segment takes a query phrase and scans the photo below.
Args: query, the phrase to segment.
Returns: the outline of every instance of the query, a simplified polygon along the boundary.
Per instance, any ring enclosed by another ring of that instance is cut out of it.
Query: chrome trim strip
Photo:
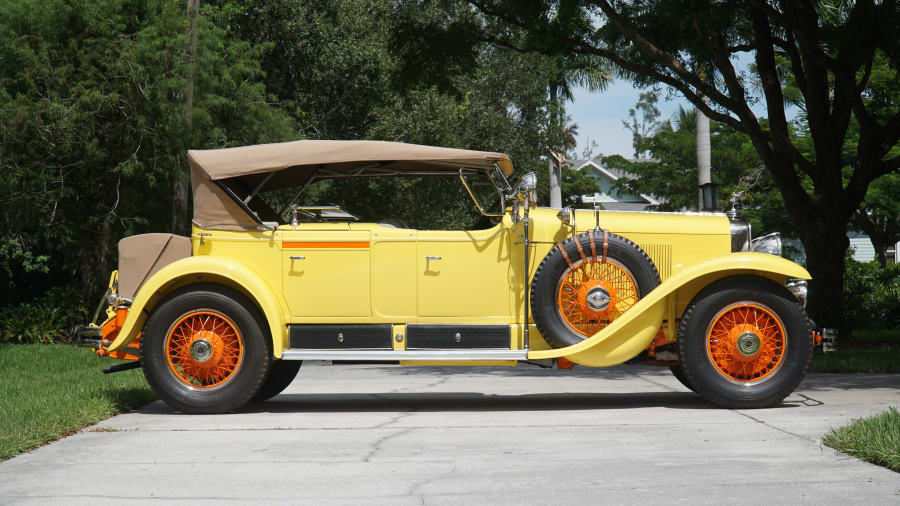
[[[426,361],[441,361],[450,360],[473,361],[513,360],[527,360],[527,350],[494,349],[490,350],[481,349],[459,350],[356,350],[348,349],[318,350],[284,349],[281,359],[290,360],[373,360],[394,361],[403,360]]]

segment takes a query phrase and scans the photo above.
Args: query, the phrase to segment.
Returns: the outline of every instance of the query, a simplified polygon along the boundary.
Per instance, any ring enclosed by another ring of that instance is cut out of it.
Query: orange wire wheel
[[[182,316],[169,329],[164,345],[168,365],[175,377],[188,386],[199,389],[211,389],[223,385],[232,378],[241,366],[244,353],[244,345],[242,337],[233,321],[223,314],[212,310],[205,309],[190,312]]]
[[[585,336],[590,336],[601,330],[636,303],[639,297],[634,277],[626,267],[610,257],[604,262],[590,257],[585,260],[580,260],[572,264],[561,276],[557,285],[557,310],[563,322],[576,333]]]
[[[730,381],[743,384],[760,382],[770,377],[781,365],[786,355],[787,341],[783,323],[770,308],[756,302],[742,301],[727,306],[718,312],[707,329],[706,346],[708,357],[718,373]]]

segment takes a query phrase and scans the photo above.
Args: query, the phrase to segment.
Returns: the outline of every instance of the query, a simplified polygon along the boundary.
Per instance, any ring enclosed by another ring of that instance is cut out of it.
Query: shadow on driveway
[[[492,395],[468,392],[434,392],[402,393],[374,393],[282,394],[266,402],[251,404],[241,409],[237,413],[270,413],[387,412],[409,411],[422,412],[509,412],[562,411],[655,408],[695,410],[723,409],[705,401],[695,394],[683,392],[587,393],[532,394],[516,395]],[[137,411],[146,414],[176,414],[168,406],[156,402]],[[807,399],[791,397],[773,408],[789,408],[809,406]]]

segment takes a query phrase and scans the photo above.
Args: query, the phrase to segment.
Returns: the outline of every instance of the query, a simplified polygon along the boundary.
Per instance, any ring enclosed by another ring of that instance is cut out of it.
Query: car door
[[[491,229],[468,231],[417,231],[417,248],[418,314],[421,321],[439,321],[443,317],[457,318],[471,323],[503,323],[512,321],[509,291],[509,244],[506,225],[501,223]]]
[[[291,317],[308,317],[308,321],[371,316],[370,283],[370,232],[366,230],[351,230],[348,223],[311,223],[292,226],[279,227],[282,239],[282,257],[283,289]]]
[[[372,264],[372,298],[373,320],[381,322],[402,323],[415,322],[417,317],[417,270],[416,259],[417,255],[416,230],[405,228],[395,228],[382,225],[370,225],[372,230],[371,242]],[[365,225],[352,224],[351,227],[360,227]]]

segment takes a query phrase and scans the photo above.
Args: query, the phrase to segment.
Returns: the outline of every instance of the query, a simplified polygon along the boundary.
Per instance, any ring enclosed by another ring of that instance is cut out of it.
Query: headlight
[[[751,251],[763,253],[766,253],[777,256],[781,256],[782,252],[782,242],[780,237],[780,233],[776,232],[754,239],[751,244]]]
[[[786,283],[786,287],[797,299],[803,307],[805,307],[808,293],[808,286],[806,280],[796,279],[791,279]]]

